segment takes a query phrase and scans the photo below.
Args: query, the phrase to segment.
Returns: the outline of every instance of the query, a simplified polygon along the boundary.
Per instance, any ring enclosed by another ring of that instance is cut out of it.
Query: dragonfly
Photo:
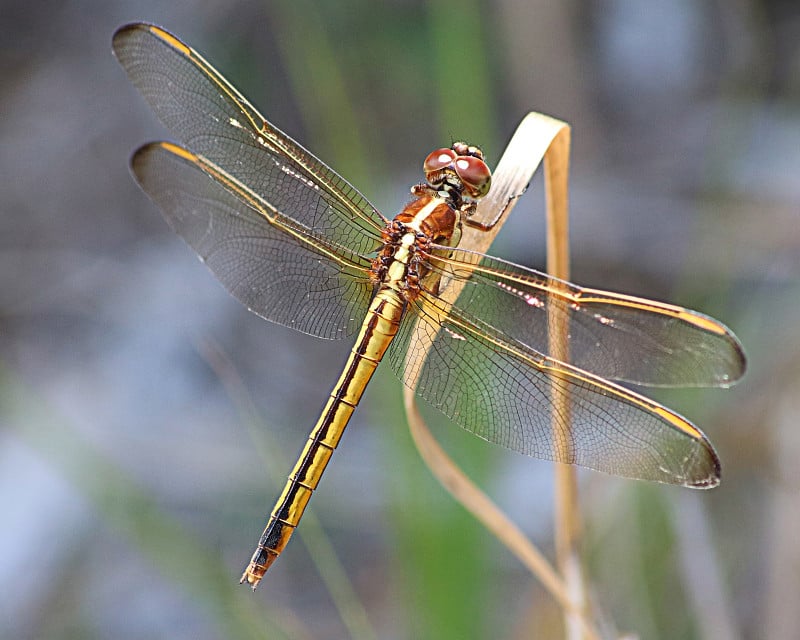
[[[661,386],[730,386],[744,374],[745,358],[741,343],[727,327],[711,317],[674,305],[579,286],[458,245],[463,227],[487,231],[504,215],[500,209],[486,223],[476,216],[476,203],[492,189],[492,174],[479,147],[460,142],[432,151],[423,161],[424,180],[411,189],[412,199],[393,220],[383,215],[353,185],[268,121],[196,51],[160,27],[138,22],[119,28],[113,36],[114,53],[136,88],[181,143],[162,141],[141,146],[130,159],[136,181],[163,213],[169,226],[188,243],[233,296],[261,317],[322,339],[354,338],[350,355],[287,481],[240,582],[255,587],[287,545],[373,373],[384,357],[398,377],[460,426],[486,440],[533,457],[580,466],[620,476],[698,488],[716,487],[720,479],[720,461],[708,438],[686,418],[631,389],[630,385]],[[554,324],[568,327],[568,358],[549,352]],[[463,287],[454,302],[444,295],[453,284]]]

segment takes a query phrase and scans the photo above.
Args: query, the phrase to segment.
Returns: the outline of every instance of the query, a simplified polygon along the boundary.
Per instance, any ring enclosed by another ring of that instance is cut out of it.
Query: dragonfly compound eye
[[[491,172],[485,162],[477,157],[464,155],[457,158],[455,164],[456,173],[463,183],[466,194],[472,198],[479,198],[485,196],[489,191],[491,184]]]
[[[426,158],[424,162],[423,167],[426,176],[431,173],[439,171],[451,165],[455,161],[457,157],[455,152],[448,148],[440,148],[430,153]]]

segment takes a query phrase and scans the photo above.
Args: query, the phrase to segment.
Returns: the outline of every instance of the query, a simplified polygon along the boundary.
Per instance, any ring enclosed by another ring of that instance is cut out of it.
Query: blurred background
[[[314,0],[133,2],[118,0],[42,3],[5,0],[0,5],[0,419],[0,638],[505,638],[560,637],[560,612],[534,579],[439,487],[412,447],[401,410],[401,384],[386,370],[373,381],[297,536],[255,594],[237,584],[270,508],[337,375],[351,344],[323,342],[264,322],[239,306],[170,231],[128,174],[129,155],[142,142],[167,136],[112,57],[109,41],[116,26],[145,19],[171,30],[201,52],[272,120],[344,175],[390,218],[403,206],[426,153],[459,137],[482,145],[493,165],[523,115],[534,109],[570,122],[574,130],[571,190],[573,278],[576,282],[674,302],[719,317],[741,337],[750,358],[746,379],[734,389],[651,394],[701,425],[723,460],[723,484],[707,493],[580,472],[588,573],[610,636],[628,631],[646,638],[800,638],[800,470],[800,339],[800,8],[795,2],[577,1],[553,3],[536,0],[337,2]],[[547,553],[552,551],[552,465],[501,450],[464,433],[430,411],[437,438]],[[544,263],[543,193],[537,177],[492,250],[494,254],[540,268]]]

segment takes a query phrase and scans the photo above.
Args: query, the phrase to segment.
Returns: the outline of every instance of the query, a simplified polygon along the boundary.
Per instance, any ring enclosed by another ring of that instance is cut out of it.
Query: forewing
[[[435,263],[446,278],[468,278],[455,306],[466,316],[478,318],[499,335],[506,336],[540,354],[549,354],[549,327],[569,325],[569,364],[600,377],[650,386],[727,386],[740,379],[745,367],[744,353],[738,340],[727,327],[710,317],[678,306],[592,289],[585,289],[524,267],[469,251],[455,249],[451,259],[436,259]]]
[[[148,24],[133,24],[121,28],[114,34],[113,47],[118,60],[159,118],[189,149],[249,188],[276,209],[312,234],[325,237],[333,244],[345,246],[362,255],[373,251],[386,221],[355,188],[288,136],[265,120],[234,87],[195,51],[164,30]]]

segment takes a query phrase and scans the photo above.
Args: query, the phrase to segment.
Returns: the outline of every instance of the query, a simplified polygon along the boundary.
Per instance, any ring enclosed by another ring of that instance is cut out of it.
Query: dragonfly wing
[[[455,306],[468,316],[479,318],[500,335],[505,335],[539,353],[549,353],[549,325],[569,326],[569,362],[574,366],[604,378],[652,386],[729,386],[741,377],[745,367],[744,353],[738,339],[722,324],[708,316],[673,305],[592,289],[584,289],[534,270],[465,250],[455,249],[451,258],[436,261],[446,277],[468,278]]]
[[[254,194],[202,158],[170,143],[152,143],[138,150],[132,160],[132,169],[141,186],[162,210],[168,223],[196,252],[229,291],[252,311],[265,318],[318,337],[337,338],[354,333],[360,325],[368,307],[373,288],[368,276],[369,261],[361,256],[338,247],[331,248],[326,237],[314,237],[308,230],[293,228]]]
[[[349,247],[355,252],[365,254],[373,250],[387,221],[355,188],[288,136],[272,125],[198,53],[164,30],[148,24],[133,24],[121,28],[114,34],[113,47],[118,60],[161,121],[192,151],[251,189],[287,217],[316,235],[325,236],[333,243]]]
[[[424,293],[408,305],[418,322],[406,322],[390,348],[390,362],[400,377],[421,396],[467,430],[487,440],[533,457],[579,465],[620,476],[698,487],[713,487],[719,482],[719,460],[704,434],[683,418],[664,407],[611,382],[543,356],[457,308],[449,309],[435,297]]]

